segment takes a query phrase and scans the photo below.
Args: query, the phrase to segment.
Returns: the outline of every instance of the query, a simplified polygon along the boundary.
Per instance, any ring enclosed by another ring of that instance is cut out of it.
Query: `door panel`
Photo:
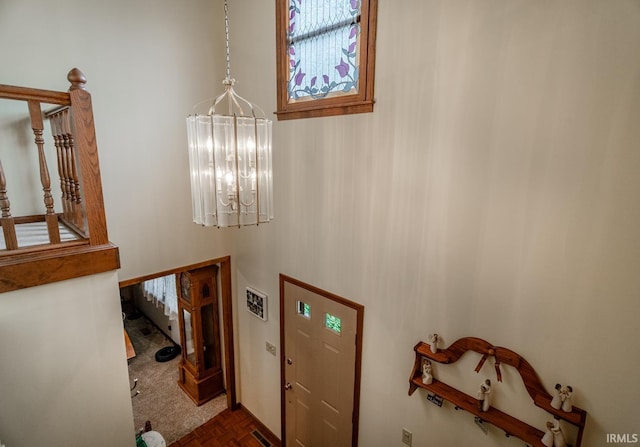
[[[295,412],[295,419],[297,423],[295,428],[296,438],[295,436],[296,446],[306,447],[312,445],[311,442],[310,430],[311,416],[310,407],[302,400],[309,400],[308,399],[301,399],[296,399]]]
[[[363,307],[361,306],[281,275],[281,311],[283,362],[282,366],[283,384],[283,426],[284,446],[324,447],[350,447],[357,438],[357,415],[359,406],[355,399],[359,396],[360,348],[357,335],[361,331]]]

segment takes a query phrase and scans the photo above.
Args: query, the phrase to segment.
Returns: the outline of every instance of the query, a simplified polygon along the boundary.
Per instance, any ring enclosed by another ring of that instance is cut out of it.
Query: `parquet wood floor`
[[[274,447],[280,447],[280,441],[269,431],[247,410],[242,407],[239,410],[233,411],[226,409],[212,419],[177,441],[168,446],[171,447],[263,447],[265,446],[252,435],[253,430],[258,430],[271,444]]]

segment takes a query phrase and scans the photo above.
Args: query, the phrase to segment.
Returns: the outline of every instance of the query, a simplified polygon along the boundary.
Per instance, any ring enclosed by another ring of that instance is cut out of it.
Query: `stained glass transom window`
[[[288,95],[290,100],[316,99],[343,94],[353,94],[358,92],[359,69],[359,44],[361,9],[361,0],[289,0],[288,41],[289,69]]]
[[[341,333],[341,319],[326,312],[325,317],[325,327],[337,333]]]

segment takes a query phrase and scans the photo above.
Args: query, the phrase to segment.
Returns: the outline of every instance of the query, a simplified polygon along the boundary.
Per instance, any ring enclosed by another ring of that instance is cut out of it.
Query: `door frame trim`
[[[358,441],[360,398],[363,330],[364,314],[364,305],[349,300],[296,279],[280,273],[279,278],[280,304],[280,326],[281,378],[280,383],[281,405],[281,443],[282,447],[286,447],[286,417],[285,410],[286,406],[285,401],[285,374],[286,352],[284,328],[284,319],[285,315],[284,302],[284,284],[289,283],[305,289],[311,292],[338,303],[356,310],[357,320],[356,346],[354,372],[354,389],[352,423],[352,447],[357,447]]]
[[[147,280],[213,265],[219,265],[219,271],[218,273],[221,290],[222,312],[223,349],[225,358],[225,370],[226,392],[227,408],[233,411],[238,410],[240,406],[237,400],[235,358],[233,324],[233,308],[232,287],[231,256],[225,256],[160,272],[126,280],[119,282],[119,288],[130,286]]]

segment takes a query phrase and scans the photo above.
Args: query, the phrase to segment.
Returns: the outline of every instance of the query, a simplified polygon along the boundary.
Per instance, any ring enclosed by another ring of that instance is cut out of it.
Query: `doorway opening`
[[[189,433],[225,409],[235,410],[239,408],[236,397],[233,327],[230,257],[228,256],[119,282],[125,330],[125,343],[128,335],[134,352],[127,353],[132,391],[132,400],[135,428],[149,430],[149,424],[144,428],[145,422],[149,421],[152,429],[161,433],[168,445]],[[180,319],[170,319],[164,315],[164,306],[149,301],[145,298],[142,285],[146,281],[161,278],[175,279],[180,273],[217,265],[216,281],[219,300],[219,335],[222,352],[223,373],[225,393],[199,406],[178,386],[181,355],[162,355],[175,354],[170,347],[174,347],[180,354]]]

